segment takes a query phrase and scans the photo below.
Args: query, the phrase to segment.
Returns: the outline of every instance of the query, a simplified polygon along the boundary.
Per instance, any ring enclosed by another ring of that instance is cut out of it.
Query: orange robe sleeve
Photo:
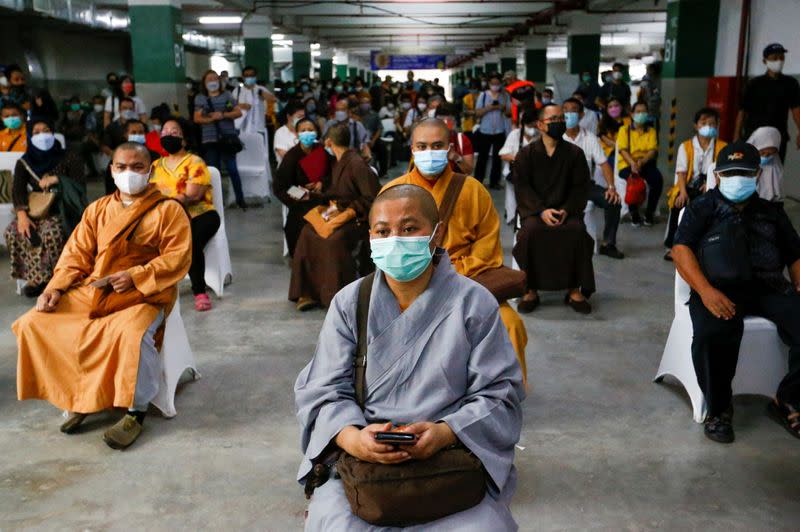
[[[160,234],[159,256],[143,266],[136,266],[128,270],[133,280],[135,287],[146,297],[159,293],[177,284],[187,273],[191,263],[192,243],[190,222],[188,216],[180,205],[172,201],[165,201],[157,207],[162,211]]]
[[[98,203],[94,202],[84,211],[81,222],[77,225],[66,244],[55,268],[53,276],[47,286],[47,290],[58,290],[63,292],[87,278],[92,273],[97,252],[96,226],[98,210]]]
[[[473,238],[468,250],[458,256],[454,264],[455,269],[461,274],[467,277],[472,277],[481,273],[486,270],[500,267],[503,263],[502,249],[500,239],[500,220],[491,197],[486,189],[482,185],[474,188],[477,202],[465,202],[461,204],[466,212],[461,213],[462,209],[457,209],[454,215],[458,214],[464,216],[463,220],[477,220],[471,231]],[[460,241],[466,243],[468,236],[455,234],[447,236],[448,243],[453,238],[455,248],[461,247],[455,242]]]

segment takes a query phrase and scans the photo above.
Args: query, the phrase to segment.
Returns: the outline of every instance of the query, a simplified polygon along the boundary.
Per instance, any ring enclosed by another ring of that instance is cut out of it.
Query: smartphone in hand
[[[377,442],[396,445],[413,445],[416,441],[416,435],[402,432],[375,432],[375,439]]]

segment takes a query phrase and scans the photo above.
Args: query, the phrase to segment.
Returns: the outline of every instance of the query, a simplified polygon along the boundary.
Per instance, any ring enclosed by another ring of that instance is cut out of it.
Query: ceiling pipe
[[[515,25],[511,30],[480,47],[475,49],[470,54],[455,59],[448,64],[446,68],[456,68],[469,61],[475,59],[491,49],[496,47],[501,44],[513,41],[515,37],[527,35],[530,27],[542,24],[550,24],[558,14],[569,11],[586,9],[587,0],[562,0],[554,2],[553,6],[535,13],[522,24]]]

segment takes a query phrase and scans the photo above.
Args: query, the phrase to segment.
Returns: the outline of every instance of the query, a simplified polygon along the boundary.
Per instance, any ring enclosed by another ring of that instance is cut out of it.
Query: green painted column
[[[249,15],[243,25],[243,39],[245,48],[244,59],[245,66],[251,66],[255,68],[257,72],[259,80],[267,84],[271,83],[273,76],[271,70],[273,62],[271,33],[272,27],[272,22],[268,17],[260,15]]]
[[[348,74],[352,81],[354,81],[358,76],[358,68],[356,67],[352,67],[348,66]]]
[[[495,73],[499,71],[499,64],[496,62],[488,62],[486,63],[485,64],[485,71],[488,75],[489,74]]]
[[[341,81],[345,81],[348,76],[348,66],[345,64],[336,64],[335,67],[335,76]]]
[[[475,65],[474,68],[474,75],[476,78],[481,76],[484,72],[484,70],[483,66],[479,65]]]
[[[164,102],[186,113],[185,60],[182,36],[183,30],[181,19],[180,0],[129,0],[130,31],[133,62],[133,73],[137,86],[137,95],[141,97],[149,108]]]
[[[318,60],[320,65],[319,70],[319,76],[320,80],[325,81],[331,80],[334,76],[333,51],[330,49],[321,48]]]
[[[292,53],[292,63],[293,77],[295,81],[309,77],[311,72],[311,57],[310,42],[306,39],[297,36],[293,36]]]
[[[578,74],[583,71],[590,71],[594,76],[598,74],[600,58],[601,16],[576,11],[572,16],[568,38],[568,71],[573,74]]]
[[[545,35],[531,35],[526,39],[525,50],[525,79],[534,82],[537,86],[539,90],[543,89],[547,80],[547,47],[548,37]]]
[[[511,70],[516,72],[517,68],[517,61],[516,57],[500,57],[500,72],[504,73]]]
[[[364,69],[358,69],[358,77],[359,77],[363,80],[365,77],[365,73]]]
[[[693,114],[706,105],[708,78],[715,76],[715,66],[718,25],[721,8],[729,6],[720,0],[672,0],[667,5],[667,25],[664,47],[664,59],[662,69],[661,91],[662,101],[660,112],[659,151],[658,163],[665,175],[673,175],[678,146],[692,129]],[[734,128],[733,119],[723,116],[719,125],[720,137],[730,141]],[[737,7],[737,29],[739,15]]]

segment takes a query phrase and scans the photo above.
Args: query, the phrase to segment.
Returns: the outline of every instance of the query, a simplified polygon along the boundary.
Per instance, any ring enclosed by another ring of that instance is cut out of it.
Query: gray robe
[[[343,428],[385,421],[400,425],[420,421],[446,421],[462,443],[480,458],[490,477],[487,495],[478,506],[417,528],[428,530],[517,530],[508,506],[515,487],[514,448],[520,436],[522,414],[520,403],[525,396],[520,368],[499,314],[496,299],[483,287],[453,270],[448,257],[443,253],[427,290],[402,314],[380,271],[376,273],[369,312],[366,411],[361,410],[355,400],[352,367],[356,343],[356,305],[359,280],[337,293],[324,322],[314,358],[301,372],[295,385],[297,416],[302,428],[303,458],[297,478],[302,484],[316,459]],[[305,530],[379,530],[352,514],[340,480],[332,478],[315,491],[309,509]]]

